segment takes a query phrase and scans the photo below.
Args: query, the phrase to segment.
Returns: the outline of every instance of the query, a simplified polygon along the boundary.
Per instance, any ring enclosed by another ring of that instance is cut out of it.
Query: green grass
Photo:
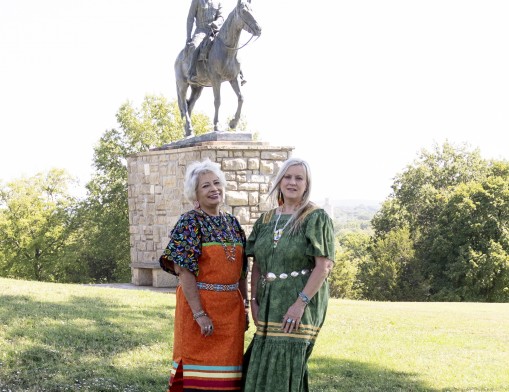
[[[175,304],[175,294],[22,281],[0,278],[0,391],[117,391],[164,392],[170,367],[173,315]],[[398,303],[331,300],[327,318],[310,361],[311,391],[429,391],[434,392],[509,391],[509,304],[453,303]],[[252,327],[246,337],[248,343],[253,333]]]

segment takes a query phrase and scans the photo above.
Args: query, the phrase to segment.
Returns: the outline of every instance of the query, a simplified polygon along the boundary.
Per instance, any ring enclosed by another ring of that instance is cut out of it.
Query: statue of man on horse
[[[220,84],[227,80],[231,85],[238,99],[237,110],[229,125],[234,130],[239,122],[243,98],[239,87],[245,83],[236,52],[246,45],[239,46],[239,40],[242,29],[257,37],[261,34],[261,28],[252,13],[250,5],[251,0],[238,0],[236,7],[224,20],[220,0],[192,0],[187,19],[186,46],[179,54],[175,62],[175,76],[177,88],[178,103],[182,118],[185,118],[185,126],[186,136],[191,136],[193,132],[190,118],[192,110],[204,87],[213,87],[215,112],[214,121],[214,131],[218,131],[218,114],[220,103]],[[190,86],[192,94],[187,99],[187,91]],[[193,25],[196,26],[192,36]]]

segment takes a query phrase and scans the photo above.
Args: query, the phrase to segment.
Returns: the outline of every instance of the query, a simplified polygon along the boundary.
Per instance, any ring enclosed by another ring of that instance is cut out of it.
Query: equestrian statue
[[[229,124],[230,129],[236,129],[239,121],[243,102],[243,98],[240,88],[245,82],[237,55],[238,50],[244,47],[247,43],[239,47],[240,34],[244,30],[251,34],[251,38],[260,36],[261,28],[252,13],[250,0],[238,0],[236,7],[231,11],[227,18],[223,21],[222,8],[219,0],[192,0],[187,21],[187,37],[186,46],[178,55],[174,65],[179,109],[182,117],[185,121],[185,137],[193,136],[193,128],[191,122],[191,114],[195,104],[201,94],[204,87],[213,87],[215,113],[213,123],[215,132],[219,131],[218,118],[219,108],[221,103],[220,90],[222,82],[228,81],[237,96],[237,109],[234,117]],[[196,23],[193,37],[191,37],[192,27]],[[192,90],[188,99],[187,94],[189,86]]]

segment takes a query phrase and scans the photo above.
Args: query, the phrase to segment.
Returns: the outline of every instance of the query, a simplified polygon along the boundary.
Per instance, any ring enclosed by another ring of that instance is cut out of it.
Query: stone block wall
[[[158,287],[173,287],[177,285],[176,278],[160,269],[158,260],[168,241],[169,233],[182,213],[192,208],[183,195],[184,178],[187,165],[194,161],[201,161],[207,157],[220,164],[227,180],[224,210],[236,216],[248,235],[252,226],[261,213],[270,209],[272,205],[267,198],[270,182],[284,161],[291,156],[294,147],[276,147],[257,142],[205,142],[192,147],[160,149],[137,154],[128,158],[128,192],[131,254],[132,283],[136,285],[146,285]]]

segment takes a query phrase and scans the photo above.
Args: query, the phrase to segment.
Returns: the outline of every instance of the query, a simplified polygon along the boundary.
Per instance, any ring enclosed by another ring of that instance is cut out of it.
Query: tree
[[[368,249],[370,242],[370,237],[367,233],[359,232],[350,232],[336,237],[337,241],[336,249],[335,264],[330,277],[330,293],[332,297],[339,298],[357,298],[360,293],[360,285],[358,280],[359,266],[367,262],[370,257]]]
[[[21,278],[42,281],[69,281],[66,271],[70,270],[73,263],[71,254],[67,253],[68,247],[75,240],[74,231],[76,222],[75,217],[75,211],[76,199],[70,195],[68,189],[74,180],[63,170],[54,169],[45,174],[38,174],[33,177],[15,180],[0,188],[0,272],[3,276]]]
[[[483,180],[487,173],[487,165],[480,155],[479,150],[469,151],[466,145],[456,147],[446,141],[442,146],[435,145],[432,151],[422,150],[419,157],[400,174],[396,175],[393,187],[393,194],[382,208],[382,212],[372,222],[378,236],[395,228],[400,228],[407,225],[411,232],[412,236],[418,236],[421,229],[425,228],[436,219],[436,200],[449,189],[466,182]]]
[[[376,239],[370,249],[371,258],[366,262],[360,265],[359,279],[362,283],[362,293],[365,299],[399,301],[406,300],[422,300],[426,299],[427,288],[426,283],[420,272],[420,267],[415,259],[413,245],[408,228],[392,229],[386,236]]]
[[[509,176],[491,176],[481,183],[472,182],[460,185],[443,200],[438,219],[432,226],[427,237],[422,240],[422,257],[427,259],[427,274],[434,277],[432,289],[438,299],[449,299],[471,301],[509,301]],[[509,164],[505,165],[509,170]]]

